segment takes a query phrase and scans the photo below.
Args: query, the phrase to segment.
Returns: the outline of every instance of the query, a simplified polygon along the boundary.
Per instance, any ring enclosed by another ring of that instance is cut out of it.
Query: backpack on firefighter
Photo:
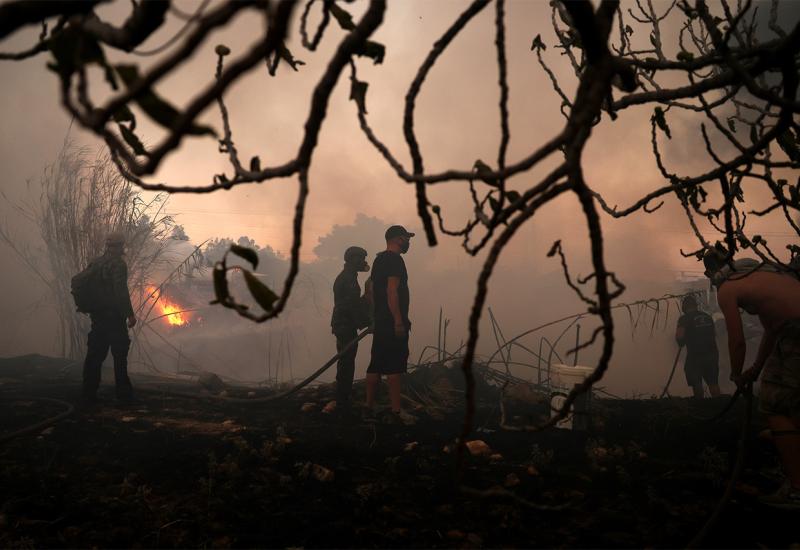
[[[78,312],[85,313],[91,313],[100,310],[107,302],[105,288],[107,284],[104,274],[102,262],[98,261],[93,261],[83,270],[71,278],[71,293]]]

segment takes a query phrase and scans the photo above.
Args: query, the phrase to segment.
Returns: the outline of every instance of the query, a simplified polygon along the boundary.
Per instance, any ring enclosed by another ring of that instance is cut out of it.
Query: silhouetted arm
[[[745,382],[751,382],[756,380],[773,350],[776,340],[776,336],[775,332],[765,328],[764,332],[761,338],[757,356],[752,366],[745,371],[742,377]]]
[[[394,330],[396,335],[400,336],[404,334],[406,330],[405,324],[403,320],[400,304],[398,289],[400,284],[400,277],[390,276],[387,282],[387,295],[388,305],[394,321]]]
[[[738,297],[735,291],[731,290],[730,283],[721,287],[718,293],[718,302],[725,319],[728,336],[728,344],[731,368],[731,373],[730,378],[739,384],[745,359],[746,347],[741,316],[738,307]]]

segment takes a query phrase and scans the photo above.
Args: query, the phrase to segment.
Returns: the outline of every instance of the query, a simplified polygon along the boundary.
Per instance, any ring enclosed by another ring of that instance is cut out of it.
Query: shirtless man
[[[790,274],[777,272],[771,269],[732,269],[724,262],[724,254],[713,248],[704,258],[706,273],[718,289],[718,303],[725,317],[731,365],[731,379],[740,387],[755,382],[763,368],[760,395],[760,408],[767,416],[778,452],[790,484],[787,493],[767,499],[771,504],[800,509],[800,281]],[[746,348],[740,308],[759,317],[764,332],[754,364],[743,372]]]

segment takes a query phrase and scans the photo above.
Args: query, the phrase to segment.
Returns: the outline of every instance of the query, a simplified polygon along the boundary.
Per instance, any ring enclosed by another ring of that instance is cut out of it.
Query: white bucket
[[[581,366],[571,366],[560,364],[551,364],[550,381],[552,391],[550,404],[551,408],[551,419],[562,408],[567,395],[576,385],[581,383],[593,372],[594,368]],[[590,391],[578,397],[571,408],[569,415],[557,423],[556,427],[564,429],[586,429],[588,425],[588,419]]]
[[[555,387],[570,391],[573,389],[574,385],[582,383],[595,369],[583,366],[572,366],[560,364],[552,364],[550,374],[550,384]]]

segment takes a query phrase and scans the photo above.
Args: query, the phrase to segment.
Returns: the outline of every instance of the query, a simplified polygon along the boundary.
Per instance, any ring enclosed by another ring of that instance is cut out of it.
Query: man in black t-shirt
[[[698,309],[694,296],[688,296],[683,299],[682,306],[684,312],[678,321],[676,333],[676,340],[680,346],[686,345],[687,353],[684,365],[687,383],[693,390],[694,398],[703,399],[703,380],[708,386],[711,396],[717,396],[721,393],[718,384],[718,353],[714,323],[710,315]]]
[[[374,328],[371,353],[371,359],[367,372],[367,408],[371,411],[374,406],[378,383],[381,375],[387,375],[392,413],[400,414],[401,408],[401,375],[406,372],[409,352],[408,343],[408,334],[411,324],[408,317],[409,301],[408,274],[401,255],[409,251],[410,239],[414,235],[401,226],[395,225],[386,230],[385,237],[387,249],[377,255],[372,268],[371,282],[374,310]]]

